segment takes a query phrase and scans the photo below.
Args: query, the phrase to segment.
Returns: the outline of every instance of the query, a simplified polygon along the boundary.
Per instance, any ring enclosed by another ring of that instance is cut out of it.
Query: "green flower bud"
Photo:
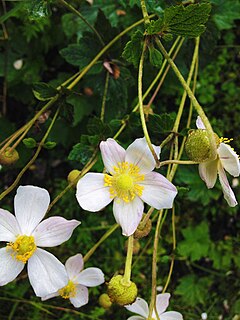
[[[122,306],[130,304],[132,304],[136,299],[138,291],[135,283],[130,281],[129,283],[125,284],[123,281],[123,277],[122,275],[118,275],[113,277],[110,281],[108,285],[108,294],[110,298],[111,301],[116,303]]]
[[[0,154],[0,164],[3,165],[11,165],[15,163],[19,158],[19,156],[18,152],[14,149],[12,151],[8,151],[12,148],[8,147],[1,153]]]
[[[101,294],[98,301],[99,301],[99,305],[104,308],[107,309],[111,307],[112,303],[108,294],[104,293],[105,294]]]
[[[152,226],[151,220],[149,218],[146,223],[143,223],[144,219],[144,216],[145,218],[146,214],[144,214],[141,221],[140,222],[135,232],[134,233],[134,238],[136,239],[140,239],[148,235],[151,230]]]
[[[206,130],[201,129],[197,129],[195,130],[191,130],[189,131],[187,140],[185,144],[185,150],[189,159],[196,162],[203,162],[211,159],[212,157],[212,153],[211,146],[209,138],[209,136]],[[219,138],[216,133],[215,136],[217,146],[217,148],[220,142]]]
[[[75,182],[76,178],[79,176],[80,172],[80,171],[75,169],[76,170],[72,170],[68,175],[67,179],[69,184],[75,181],[74,184],[75,187],[76,185],[78,181],[78,180],[76,181]]]

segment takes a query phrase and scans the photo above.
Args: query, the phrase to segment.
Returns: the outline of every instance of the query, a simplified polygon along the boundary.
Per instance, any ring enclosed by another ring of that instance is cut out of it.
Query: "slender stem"
[[[114,232],[119,226],[118,224],[114,224],[100,239],[85,255],[83,259],[85,263],[88,259],[89,259],[99,246]]]
[[[130,282],[131,276],[131,268],[132,264],[133,246],[133,242],[134,240],[133,235],[130,235],[128,238],[127,255],[125,265],[125,270],[124,275],[122,280],[122,284],[128,286],[130,285],[131,281]]]
[[[179,164],[188,165],[199,164],[199,162],[196,162],[188,160],[179,160],[175,159],[177,160],[173,159],[175,160],[168,160],[160,162],[160,167],[165,166],[163,165],[174,164]]]
[[[106,104],[107,94],[109,82],[109,73],[107,70],[106,75],[106,77],[104,91],[102,100],[101,113],[100,119],[103,121],[104,121],[105,108]]]
[[[156,42],[162,53],[166,59],[167,59],[173,70],[183,87],[185,89],[197,112],[201,118],[205,126],[208,133],[211,146],[212,155],[212,159],[215,159],[217,155],[217,148],[214,133],[211,125],[204,111],[198,102],[189,86],[187,84],[179,70],[174,62],[171,58],[166,51],[164,47],[159,39],[156,39]]]
[[[155,160],[157,168],[159,165],[159,161],[151,142],[146,123],[143,106],[142,84],[143,70],[143,65],[146,47],[146,40],[144,43],[142,52],[139,65],[138,80],[138,91],[139,109],[142,126],[143,131],[149,148]]]
[[[153,206],[152,208],[151,206],[144,218],[141,224],[143,227],[144,227],[150,218],[151,215],[154,210]]]
[[[147,10],[146,5],[144,0],[141,0],[141,6],[144,19],[145,25],[149,24],[150,22],[149,16]]]

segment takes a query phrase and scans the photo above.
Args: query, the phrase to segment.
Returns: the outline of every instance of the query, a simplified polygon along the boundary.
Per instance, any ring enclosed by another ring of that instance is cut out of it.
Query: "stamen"
[[[33,254],[37,248],[33,236],[21,235],[22,236],[18,236],[15,242],[12,242],[8,243],[6,249],[8,250],[12,250],[11,256],[15,259],[21,261],[21,262],[26,263]]]
[[[62,298],[67,299],[75,297],[77,292],[76,290],[76,286],[70,279],[68,283],[66,286],[59,290],[58,291],[59,294]]]

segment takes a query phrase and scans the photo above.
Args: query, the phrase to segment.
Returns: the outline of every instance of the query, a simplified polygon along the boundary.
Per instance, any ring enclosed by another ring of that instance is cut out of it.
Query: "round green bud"
[[[134,238],[136,239],[140,239],[146,236],[150,233],[152,227],[152,223],[150,219],[148,219],[146,223],[143,222],[146,215],[147,214],[144,214],[141,221],[140,222],[135,232],[134,233]]]
[[[134,239],[133,242],[133,255],[137,255],[139,252],[141,248],[140,241],[139,243],[138,239]],[[124,248],[126,252],[127,251],[128,245],[128,240],[126,240]]]
[[[122,306],[130,304],[132,304],[136,299],[138,291],[135,283],[131,281],[128,282],[130,283],[124,283],[122,275],[113,276],[108,285],[108,294],[110,298],[111,301],[118,304]]]
[[[79,176],[80,172],[81,171],[74,169],[76,170],[72,170],[68,175],[67,179],[69,184],[74,182],[74,186],[76,186],[76,185],[78,181],[78,180],[75,179]]]
[[[108,294],[104,293],[105,294],[101,294],[98,301],[99,301],[99,305],[104,308],[107,309],[111,307],[112,303]]]
[[[211,146],[208,133],[206,130],[201,129],[197,129],[195,130],[191,130],[189,131],[187,140],[185,144],[185,150],[187,155],[190,160],[197,162],[203,162],[211,159],[212,157],[212,153]],[[217,146],[218,148],[219,142],[219,138],[216,133],[215,136]]]
[[[0,152],[0,164],[3,165],[11,165],[15,163],[19,158],[19,155],[16,149],[14,149],[10,151],[11,147],[7,147],[1,154]]]

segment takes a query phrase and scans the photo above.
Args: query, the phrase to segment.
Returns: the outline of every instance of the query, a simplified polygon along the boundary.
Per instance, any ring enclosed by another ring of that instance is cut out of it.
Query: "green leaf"
[[[160,133],[167,133],[171,131],[173,127],[175,119],[175,114],[162,113],[161,115],[156,114],[152,115],[150,113],[149,118],[149,127],[153,132]]]
[[[142,50],[143,42],[143,33],[139,30],[137,30],[131,37],[131,41],[127,42],[127,43],[122,54],[123,58],[125,58],[128,62],[132,63],[135,67],[137,67],[139,63]]]
[[[91,99],[87,97],[83,96],[75,95],[77,94],[72,94],[66,98],[66,102],[71,105],[73,106],[73,126],[75,126],[82,121],[83,117],[86,116],[90,115],[94,107]]]
[[[157,20],[151,20],[149,25],[148,26],[146,30],[149,35],[157,34],[158,33],[162,30],[163,26],[163,19],[159,19]]]
[[[33,85],[33,91],[34,95],[38,100],[43,101],[49,100],[57,94],[58,92],[56,89],[49,85],[43,82],[38,82]]]
[[[159,68],[162,66],[163,57],[160,51],[153,46],[149,46],[148,48],[149,52],[149,59],[151,64],[156,67]]]
[[[233,0],[230,2],[223,0],[211,0],[211,3],[213,3],[213,11],[214,9],[213,19],[217,26],[219,30],[223,30],[230,29],[233,27],[234,23],[235,20],[240,19],[240,4],[239,0]]]
[[[56,142],[49,141],[45,143],[44,143],[43,147],[46,149],[52,149],[56,146]]]
[[[211,5],[208,3],[203,3],[201,4],[192,4],[185,7],[183,5],[168,7],[170,8],[165,9],[164,13],[163,26],[161,30],[158,30],[158,32],[168,33],[172,33],[177,35],[189,37],[197,37],[201,35],[205,30],[205,25],[203,25],[207,22],[211,9]]]
[[[81,137],[81,141],[75,145],[73,147],[70,153],[69,154],[68,159],[72,161],[76,161],[82,163],[80,164],[85,165],[89,160],[91,158],[94,151],[99,142],[99,137],[95,135],[95,136],[86,135],[82,135]]]
[[[23,141],[24,145],[28,148],[35,148],[37,145],[37,143],[35,139],[33,138],[27,138],[23,139]]]
[[[48,17],[51,13],[51,10],[48,1],[42,0],[32,0],[29,7],[29,18],[33,20],[36,20]]]

